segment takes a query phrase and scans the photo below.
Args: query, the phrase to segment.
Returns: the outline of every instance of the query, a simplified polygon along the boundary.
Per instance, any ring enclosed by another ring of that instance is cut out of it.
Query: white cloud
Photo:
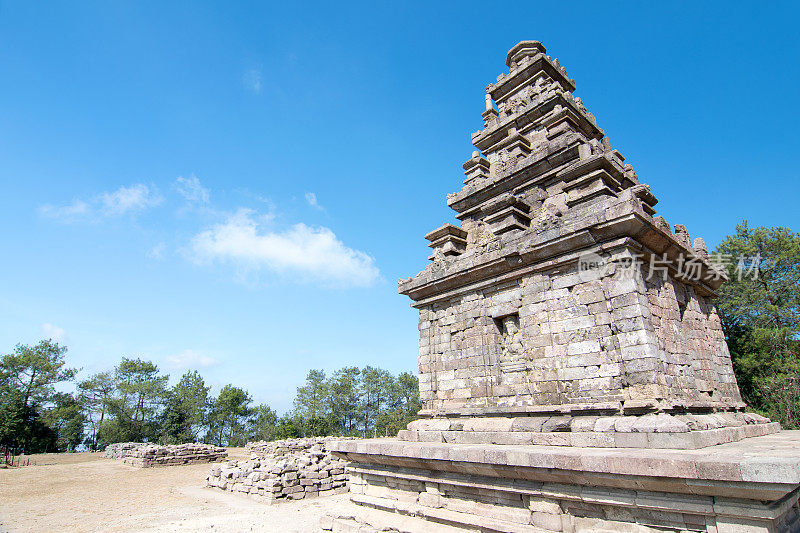
[[[64,329],[49,323],[45,323],[41,325],[44,338],[51,339],[59,343],[65,343],[67,338],[66,332]]]
[[[64,221],[71,221],[88,215],[90,211],[90,207],[86,202],[79,200],[75,200],[71,203],[63,206],[55,206],[47,204],[40,206],[38,210],[40,214],[47,217]]]
[[[200,263],[217,261],[235,265],[239,274],[266,269],[275,273],[287,275],[301,281],[314,281],[337,286],[370,286],[379,278],[379,272],[372,257],[365,253],[345,246],[330,229],[323,227],[313,227],[300,223],[280,232],[262,230],[253,210],[240,209],[226,221],[196,235],[191,241],[191,251],[194,259]]]
[[[180,177],[176,178],[176,188],[181,195],[189,202],[198,203],[208,203],[210,199],[210,195],[209,190],[201,185],[199,180],[196,176],[192,175],[188,178]]]
[[[41,215],[64,222],[72,222],[78,220],[90,220],[105,217],[115,217],[137,212],[162,204],[163,199],[156,188],[139,183],[128,186],[124,186],[112,192],[104,192],[88,200],[74,200],[69,204],[61,206],[55,206],[48,204],[40,206],[38,210]]]
[[[216,359],[199,353],[191,349],[187,349],[180,353],[166,357],[167,368],[176,369],[191,369],[200,367],[204,368],[212,366],[218,363]]]
[[[156,244],[152,249],[147,252],[147,257],[151,259],[158,260],[162,259],[167,246],[165,242],[161,242]]]
[[[319,204],[315,193],[311,192],[307,192],[305,195],[306,202],[312,207],[319,210],[324,211],[324,208]]]
[[[130,212],[143,210],[147,208],[159,205],[163,200],[156,190],[149,187],[143,184],[135,184],[128,187],[121,187],[114,192],[100,194],[99,199],[104,213],[113,216],[119,216]]]
[[[262,87],[262,74],[261,69],[252,68],[246,71],[242,77],[242,82],[244,87],[255,94],[260,94]]]

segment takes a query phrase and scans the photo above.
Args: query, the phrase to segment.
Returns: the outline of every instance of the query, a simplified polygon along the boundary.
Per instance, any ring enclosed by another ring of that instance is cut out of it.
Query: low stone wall
[[[256,458],[283,457],[289,455],[307,451],[316,446],[320,446],[323,451],[327,449],[327,443],[332,441],[353,440],[358,440],[354,437],[309,437],[307,438],[294,438],[272,441],[264,441],[248,442],[245,447],[250,453],[252,458]]]
[[[140,447],[148,445],[146,443],[132,442],[123,442],[121,443],[117,443],[109,444],[105,449],[103,453],[103,458],[118,459],[122,459],[132,451]]]
[[[322,438],[307,438],[303,439],[287,439],[281,441],[248,443],[246,447],[252,453],[249,460],[230,460],[212,468],[207,478],[207,485],[228,491],[253,495],[268,503],[331,495],[348,492],[349,488],[346,470],[347,461],[332,456],[328,448],[328,444],[342,439]]]
[[[207,444],[195,443],[176,445],[160,445],[145,443],[116,443],[108,446],[104,453],[104,457],[115,459],[120,459],[126,464],[143,468],[150,467],[205,463],[221,461],[227,458],[227,449]]]

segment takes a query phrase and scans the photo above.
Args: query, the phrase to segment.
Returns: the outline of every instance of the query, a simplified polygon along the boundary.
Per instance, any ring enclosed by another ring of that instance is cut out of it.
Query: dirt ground
[[[204,487],[209,464],[141,469],[124,465],[120,461],[102,458],[100,453],[44,454],[29,457],[31,466],[0,470],[0,533],[33,532],[209,531],[218,532],[260,531],[265,532],[307,533],[319,531],[319,519],[325,512],[347,504],[348,495],[341,495],[269,505],[247,496]],[[242,449],[232,449],[229,455],[234,458],[245,457]]]

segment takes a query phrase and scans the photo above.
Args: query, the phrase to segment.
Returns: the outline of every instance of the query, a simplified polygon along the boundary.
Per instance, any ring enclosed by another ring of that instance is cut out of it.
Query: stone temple
[[[336,445],[336,453],[351,461],[351,507],[324,525],[336,531],[449,531],[506,532],[650,531],[757,532],[797,531],[800,484],[800,437],[758,415],[745,412],[733,372],[731,360],[713,299],[726,274],[710,260],[704,241],[656,216],[657,199],[612,144],[575,92],[575,83],[539,41],[522,41],[505,58],[509,71],[487,87],[482,129],[471,135],[476,150],[464,164],[464,187],[446,198],[461,225],[446,224],[426,235],[432,250],[427,267],[416,276],[399,281],[399,292],[410,297],[419,312],[421,417],[392,440],[345,441]]]

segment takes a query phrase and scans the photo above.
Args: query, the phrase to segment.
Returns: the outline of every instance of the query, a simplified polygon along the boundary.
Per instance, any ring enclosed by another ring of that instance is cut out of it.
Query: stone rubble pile
[[[191,464],[222,461],[227,457],[227,449],[208,444],[196,443],[190,443],[178,445],[160,445],[148,443],[116,443],[108,446],[104,453],[104,457],[115,459],[121,459],[125,464],[145,468],[149,467]]]
[[[348,475],[346,471],[347,462],[331,455],[328,445],[342,439],[322,438],[305,438],[266,442],[262,441],[247,444],[247,449],[251,451],[251,458],[247,460],[230,460],[212,468],[207,478],[207,486],[219,488],[223,490],[253,495],[269,503],[338,494],[348,492]]]

